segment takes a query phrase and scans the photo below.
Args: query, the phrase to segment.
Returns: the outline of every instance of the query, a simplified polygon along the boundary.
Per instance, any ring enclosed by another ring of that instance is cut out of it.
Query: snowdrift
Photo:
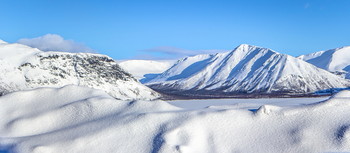
[[[126,101],[116,100],[104,92],[99,90],[75,86],[66,86],[61,88],[39,88],[34,90],[14,92],[0,97],[0,152],[32,153],[60,153],[64,152],[87,153],[101,152],[106,153],[126,152],[145,153],[221,153],[244,152],[317,152],[350,151],[350,91],[342,91],[328,100],[309,105],[294,107],[280,107],[268,105],[264,105],[253,111],[239,108],[221,107],[210,107],[202,109],[181,109],[162,101]]]

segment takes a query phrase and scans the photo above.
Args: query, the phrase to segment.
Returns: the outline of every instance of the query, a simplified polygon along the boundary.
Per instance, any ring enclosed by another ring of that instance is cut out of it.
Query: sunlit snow
[[[263,100],[267,102],[253,102],[256,106],[263,105],[254,110],[239,108],[227,103],[223,106],[214,106],[202,108],[180,108],[163,101],[126,101],[116,100],[104,92],[99,90],[75,86],[66,86],[62,88],[39,88],[34,90],[14,92],[0,97],[0,152],[8,152],[25,153],[29,152],[40,153],[60,153],[64,152],[87,153],[101,152],[106,153],[126,152],[149,153],[224,153],[241,152],[303,152],[307,153],[314,152],[350,151],[350,91],[344,91],[327,100],[312,104],[298,105],[291,107],[279,106],[267,99]],[[288,103],[293,103],[293,99],[288,99]],[[315,102],[319,100],[310,99]]]

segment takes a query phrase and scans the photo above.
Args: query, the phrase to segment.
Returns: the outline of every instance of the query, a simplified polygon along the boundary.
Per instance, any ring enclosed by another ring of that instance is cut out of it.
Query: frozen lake
[[[171,104],[178,107],[190,109],[199,109],[209,107],[216,108],[221,107],[219,108],[225,107],[241,109],[256,109],[263,105],[273,105],[283,107],[290,107],[304,105],[319,102],[325,100],[326,100],[330,97],[318,97],[316,98],[272,98],[250,99],[211,99],[189,100],[179,100],[169,101],[167,102]]]

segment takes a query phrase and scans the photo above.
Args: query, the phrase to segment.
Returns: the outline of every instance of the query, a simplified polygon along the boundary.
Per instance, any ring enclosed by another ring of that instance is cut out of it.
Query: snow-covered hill
[[[207,94],[212,95],[219,94],[223,95],[228,94],[241,94],[245,93],[256,94],[307,94],[315,91],[332,88],[340,88],[350,86],[350,82],[304,61],[288,55],[278,53],[272,50],[265,48],[243,44],[239,46],[231,52],[199,55],[182,59],[169,69],[146,82],[146,84],[152,88],[163,92],[170,93],[192,94],[203,95]]]
[[[177,60],[124,60],[126,61],[122,61],[118,62],[121,68],[133,75],[136,78],[140,80],[146,77],[143,76],[146,74],[150,75],[151,74],[156,74],[164,72],[166,70],[172,66],[176,61]]]
[[[0,44],[6,44],[8,43],[0,39]]]
[[[344,47],[323,51],[321,51],[305,55],[302,55],[298,57],[298,58],[306,61],[318,67],[329,71],[342,76],[348,79],[350,79],[350,46],[346,46],[348,47]]]
[[[34,48],[19,44],[14,44],[0,43],[0,94],[5,94],[14,91],[29,89],[40,87],[59,87],[70,84],[85,86],[98,89],[102,89],[114,97],[120,99],[154,99],[159,97],[159,94],[140,83],[128,73],[122,70],[114,60],[107,56],[98,54],[82,53],[47,52],[43,52]]]
[[[5,153],[146,153],[229,153],[236,152],[259,153],[305,153],[328,152],[345,152],[350,150],[350,91],[343,91],[330,99],[316,104],[293,107],[281,107],[269,105],[263,105],[259,109],[250,111],[231,106],[209,107],[201,109],[181,109],[162,101],[123,101],[114,99],[103,91],[77,86],[66,86],[62,88],[42,88],[29,91],[19,91],[0,97],[0,152]]]

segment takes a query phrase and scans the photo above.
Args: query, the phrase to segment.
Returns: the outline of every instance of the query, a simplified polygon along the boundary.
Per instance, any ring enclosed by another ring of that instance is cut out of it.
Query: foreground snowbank
[[[181,109],[161,101],[122,101],[114,99],[104,92],[87,88],[74,86],[68,86],[61,88],[45,88],[11,93],[0,98],[0,152],[17,152],[54,153],[71,152],[92,153],[101,152],[105,153],[116,152],[155,153],[159,152],[174,153],[203,153],[208,152],[212,153],[241,152],[303,152],[350,151],[350,91],[344,91],[328,100],[315,104],[291,108],[285,108],[268,105],[264,105],[255,111],[251,111],[226,107],[209,107],[204,109],[190,110]]]

